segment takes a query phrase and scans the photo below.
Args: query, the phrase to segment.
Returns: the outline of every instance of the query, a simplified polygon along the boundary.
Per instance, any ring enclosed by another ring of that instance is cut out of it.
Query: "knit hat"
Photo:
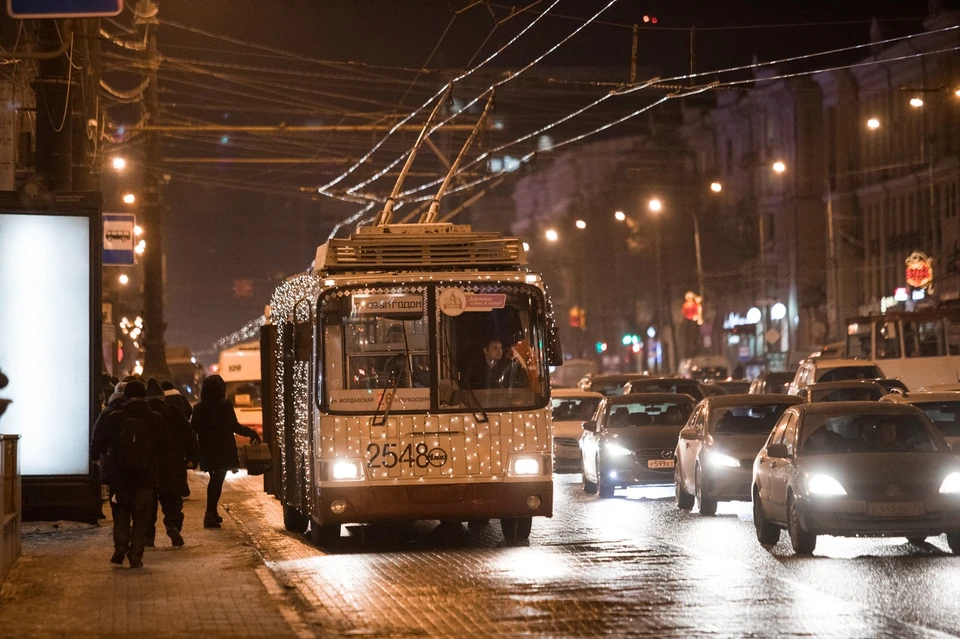
[[[128,399],[141,398],[145,398],[146,394],[146,388],[142,381],[135,380],[127,382],[124,388],[124,396]]]
[[[159,382],[154,378],[152,377],[148,379],[146,386],[146,399],[161,398],[165,395],[164,394]]]

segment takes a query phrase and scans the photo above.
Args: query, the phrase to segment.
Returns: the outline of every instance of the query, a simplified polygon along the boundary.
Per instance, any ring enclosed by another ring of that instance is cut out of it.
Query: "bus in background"
[[[880,315],[847,319],[846,357],[869,359],[879,366],[885,377],[901,379],[911,391],[925,386],[956,383],[960,378],[960,308],[941,308],[908,312],[889,312]]]
[[[219,373],[226,385],[226,397],[233,404],[239,423],[253,429],[262,437],[263,428],[261,374],[261,355],[259,342],[247,342],[225,349],[219,355]],[[246,437],[236,436],[238,445],[244,445],[249,442]]]
[[[166,358],[171,381],[179,392],[193,405],[199,400],[200,389],[205,376],[202,365],[198,363],[189,348],[184,347],[166,346]]]

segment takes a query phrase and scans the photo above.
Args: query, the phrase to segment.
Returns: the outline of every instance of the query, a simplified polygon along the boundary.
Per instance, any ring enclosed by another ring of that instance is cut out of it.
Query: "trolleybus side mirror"
[[[597,423],[592,420],[587,421],[583,421],[581,425],[583,430],[596,433],[597,431]]]

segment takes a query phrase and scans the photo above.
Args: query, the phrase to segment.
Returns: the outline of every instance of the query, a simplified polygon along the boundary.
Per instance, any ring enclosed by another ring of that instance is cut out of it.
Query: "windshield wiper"
[[[382,388],[375,412],[372,421],[372,426],[382,426],[385,424],[394,400],[396,396],[396,392],[404,370],[407,366],[408,358],[402,357],[403,353],[398,353],[389,359],[387,368],[390,372],[385,383]],[[384,408],[382,415],[380,413],[382,405]],[[396,369],[399,362],[399,371]]]

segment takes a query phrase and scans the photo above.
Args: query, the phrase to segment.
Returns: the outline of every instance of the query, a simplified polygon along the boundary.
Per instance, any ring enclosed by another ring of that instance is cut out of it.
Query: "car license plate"
[[[647,463],[648,468],[674,468],[674,459],[649,459]]]
[[[871,516],[885,516],[898,517],[921,516],[925,514],[925,508],[923,502],[873,502],[867,504],[867,514]]]

